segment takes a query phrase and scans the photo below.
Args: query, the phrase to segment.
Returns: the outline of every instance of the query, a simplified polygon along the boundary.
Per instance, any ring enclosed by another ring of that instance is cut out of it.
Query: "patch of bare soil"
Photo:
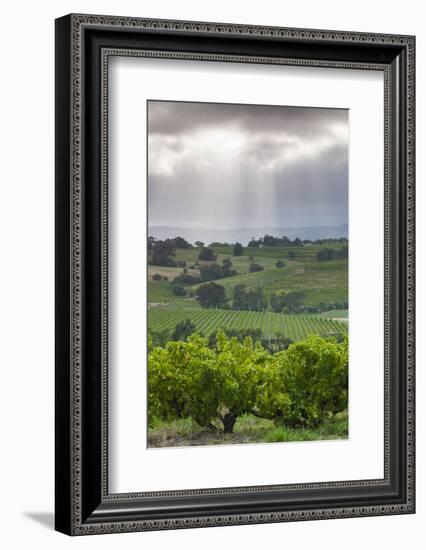
[[[234,434],[213,433],[207,430],[202,430],[189,435],[181,435],[171,434],[166,432],[158,433],[149,436],[148,441],[148,448],[178,447],[200,446],[205,445],[213,445],[234,444],[249,443],[253,441],[249,436],[243,434],[233,433]]]

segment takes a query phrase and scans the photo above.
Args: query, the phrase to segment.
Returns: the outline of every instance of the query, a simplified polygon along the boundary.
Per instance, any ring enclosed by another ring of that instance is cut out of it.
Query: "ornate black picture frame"
[[[56,530],[71,535],[78,535],[181,528],[415,513],[414,412],[414,214],[415,128],[415,37],[407,36],[147,19],[72,14],[56,20],[56,424]],[[107,141],[108,104],[107,87],[108,58],[113,55],[309,66],[382,71],[384,75],[385,163],[384,201],[385,211],[385,282],[384,479],[287,485],[257,486],[144,493],[112,494],[108,491],[108,448],[107,259],[108,198]]]

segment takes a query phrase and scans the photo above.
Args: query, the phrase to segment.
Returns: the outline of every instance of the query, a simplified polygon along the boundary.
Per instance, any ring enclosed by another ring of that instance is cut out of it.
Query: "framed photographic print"
[[[411,36],[371,34],[72,14],[56,20],[56,530],[73,535],[414,513],[414,227],[415,39]]]

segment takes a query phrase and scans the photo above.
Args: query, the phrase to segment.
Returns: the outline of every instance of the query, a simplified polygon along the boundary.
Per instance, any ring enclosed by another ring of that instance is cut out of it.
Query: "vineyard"
[[[313,439],[346,438],[348,434],[347,414],[348,392],[348,342],[346,338],[340,343],[314,335],[292,344],[284,351],[272,354],[248,338],[241,342],[234,338],[227,338],[223,332],[218,333],[216,346],[208,347],[207,340],[194,333],[185,341],[169,341],[164,347],[149,345],[148,370],[148,418],[149,422],[148,445],[152,447],[245,442],[253,441],[264,442]]]
[[[348,310],[344,309],[348,299],[348,258],[318,262],[317,253],[324,247],[319,244],[294,247],[279,246],[243,249],[242,254],[234,255],[233,246],[211,246],[210,259],[200,258],[200,247],[177,248],[168,265],[150,263],[148,267],[148,413],[149,417],[148,446],[156,448],[200,445],[340,439],[348,437],[347,390],[348,347]],[[279,300],[292,295],[302,296],[304,309],[292,309],[290,300],[279,309]],[[341,247],[332,243],[324,246]],[[213,268],[208,279],[205,274]]]
[[[261,329],[265,338],[273,338],[276,334],[280,334],[295,341],[301,340],[310,335],[317,334],[324,336],[331,334],[343,334],[348,332],[347,324],[330,319],[312,316],[289,315],[267,312],[220,310],[209,310],[198,308],[167,308],[155,307],[148,310],[148,324],[150,329],[154,331],[161,331],[166,329],[173,330],[177,323],[190,318],[197,330],[207,336],[219,329]]]

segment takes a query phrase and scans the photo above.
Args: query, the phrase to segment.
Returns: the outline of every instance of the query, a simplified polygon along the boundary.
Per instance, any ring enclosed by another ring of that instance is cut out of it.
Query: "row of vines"
[[[218,333],[216,348],[209,347],[206,339],[197,334],[191,335],[187,341],[169,342],[163,347],[150,347],[148,359],[148,404],[149,420],[151,425],[158,419],[167,421],[184,418],[192,418],[201,426],[211,430],[221,429],[224,433],[231,433],[239,415],[250,414],[272,420],[276,423],[296,428],[310,428],[318,426],[347,408],[348,390],[348,348],[347,339],[340,343],[330,338],[312,336],[302,341],[291,344],[287,350],[272,354],[268,353],[260,344],[254,344],[249,336],[242,343],[235,338],[227,338],[222,331]]]
[[[294,341],[303,339],[312,334],[326,335],[335,334],[346,334],[348,329],[347,323],[336,321],[331,319],[308,316],[285,315],[271,312],[241,311],[229,310],[208,310],[197,308],[183,308],[179,309],[155,307],[148,310],[148,319],[150,330],[159,331],[167,329],[172,330],[180,322],[189,318],[198,331],[207,336],[221,329],[261,329],[266,338],[272,338],[277,334],[281,334]]]

